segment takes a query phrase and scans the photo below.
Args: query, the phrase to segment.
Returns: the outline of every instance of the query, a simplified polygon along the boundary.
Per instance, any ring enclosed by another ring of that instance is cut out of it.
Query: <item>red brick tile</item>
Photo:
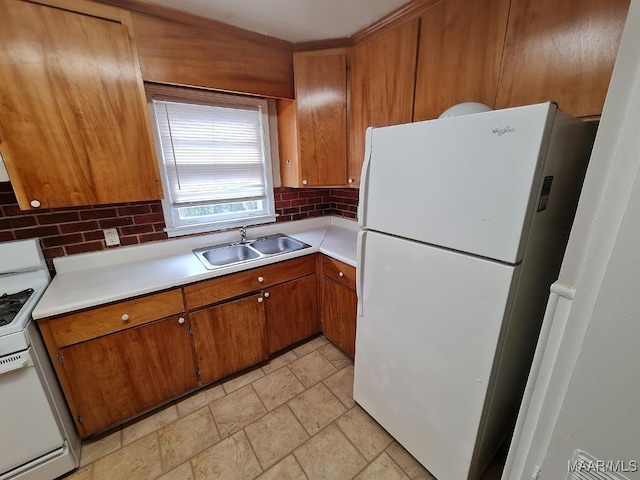
[[[95,231],[91,231],[83,232],[83,236],[85,241],[105,240],[104,239],[104,232],[101,230],[93,230]]]
[[[162,213],[155,213],[157,214],[137,215],[133,217],[134,222],[136,225],[143,224],[148,224],[155,223],[164,222],[164,217]]]
[[[57,225],[52,225],[50,226],[44,226],[14,230],[15,235],[16,239],[20,239],[40,237],[47,237],[59,234],[59,230]]]
[[[164,240],[168,238],[167,234],[163,232],[155,232],[157,233],[152,233],[148,234],[140,235],[139,236],[140,243],[148,242],[151,241]]]
[[[120,244],[123,246],[139,244],[140,243],[138,237],[134,235],[135,236],[124,236],[120,237]]]
[[[142,224],[144,225],[124,226],[120,228],[121,233],[123,236],[136,235],[146,233],[150,233],[155,231],[152,224]]]
[[[0,231],[0,241],[11,241],[16,239],[13,231],[9,230],[6,231],[2,230],[4,231]]]
[[[28,211],[22,210],[21,210],[17,204],[6,204],[4,205],[3,205],[2,209],[4,216],[13,216],[24,215],[28,213]]]
[[[64,234],[69,233],[82,232],[95,230],[99,228],[97,221],[86,221],[84,222],[78,222],[63,224],[59,226],[60,232]]]
[[[73,233],[75,234],[61,235],[43,238],[42,241],[43,246],[48,248],[49,247],[62,246],[79,243],[83,242],[83,236],[78,233]]]
[[[119,217],[117,218],[106,218],[99,221],[99,225],[101,229],[105,229],[119,227],[123,226],[132,225],[132,217]]]
[[[299,193],[297,192],[287,192],[289,193],[285,193],[281,194],[282,201],[283,200],[287,200],[298,199],[299,197]]]
[[[45,258],[52,258],[64,256],[65,254],[64,248],[60,246],[61,247],[43,248],[43,254]]]
[[[99,209],[80,211],[80,218],[83,220],[88,220],[108,218],[117,217],[117,210],[114,208],[107,208],[103,209]]]
[[[0,218],[0,230],[11,229],[15,229],[34,226],[37,224],[35,217],[29,216],[21,216],[23,217],[18,217]]]
[[[77,221],[80,219],[78,212],[62,212],[64,213],[42,214],[37,215],[39,225],[45,225],[65,223]]]
[[[124,216],[133,215],[146,214],[151,213],[151,205],[147,204],[132,206],[121,207],[117,208],[117,212],[118,216]]]
[[[70,245],[66,245],[65,248],[67,255],[103,250],[105,249],[105,244],[102,242],[97,241],[93,242],[90,242]]]

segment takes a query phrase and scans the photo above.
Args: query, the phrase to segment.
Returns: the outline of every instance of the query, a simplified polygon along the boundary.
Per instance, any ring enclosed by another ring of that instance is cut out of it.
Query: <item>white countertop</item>
[[[281,232],[312,246],[306,249],[219,268],[209,271],[191,251],[197,248],[237,241],[238,232],[234,231],[162,241],[63,257],[54,259],[56,275],[33,312],[33,317],[37,319],[66,313],[170,288],[319,252],[351,265],[356,266],[356,242],[358,227],[356,222],[340,217],[320,217],[300,221],[277,223],[247,229],[247,238],[254,238]]]

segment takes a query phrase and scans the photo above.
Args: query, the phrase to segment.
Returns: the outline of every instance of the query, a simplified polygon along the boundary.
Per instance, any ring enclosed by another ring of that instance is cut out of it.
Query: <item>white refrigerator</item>
[[[559,111],[554,103],[528,106],[368,130],[360,193],[357,276],[358,304],[354,390],[354,399],[439,480],[478,479],[513,427],[540,329],[550,285],[557,278],[595,134],[595,127]]]

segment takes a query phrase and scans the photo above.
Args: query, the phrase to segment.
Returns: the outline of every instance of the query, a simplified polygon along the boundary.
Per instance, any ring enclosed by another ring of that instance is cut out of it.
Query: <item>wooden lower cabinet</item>
[[[71,409],[82,438],[96,433],[178,396],[196,387],[197,379],[188,325],[183,316],[176,315],[168,318],[100,337],[92,340],[61,348],[58,354],[63,365],[58,365],[64,374],[67,397],[72,396]]]
[[[339,348],[352,358],[354,358],[355,354],[356,320],[357,314],[357,299],[356,292],[337,282],[328,277],[323,275],[322,280],[322,325],[324,335]]]
[[[236,300],[227,302],[199,311],[190,313],[193,335],[193,339],[201,382],[208,383],[255,364],[266,359],[268,355],[266,343],[266,324],[262,292]]]
[[[318,313],[317,284],[316,274],[314,274],[270,288],[264,290],[268,346],[269,354],[276,352],[310,336],[319,332]]]

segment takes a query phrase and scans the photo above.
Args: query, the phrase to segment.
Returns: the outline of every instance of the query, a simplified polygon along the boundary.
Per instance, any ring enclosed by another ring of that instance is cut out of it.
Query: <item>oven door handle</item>
[[[28,350],[0,358],[0,375],[8,373],[15,370],[28,367],[34,365],[33,359],[31,353],[31,347]]]

